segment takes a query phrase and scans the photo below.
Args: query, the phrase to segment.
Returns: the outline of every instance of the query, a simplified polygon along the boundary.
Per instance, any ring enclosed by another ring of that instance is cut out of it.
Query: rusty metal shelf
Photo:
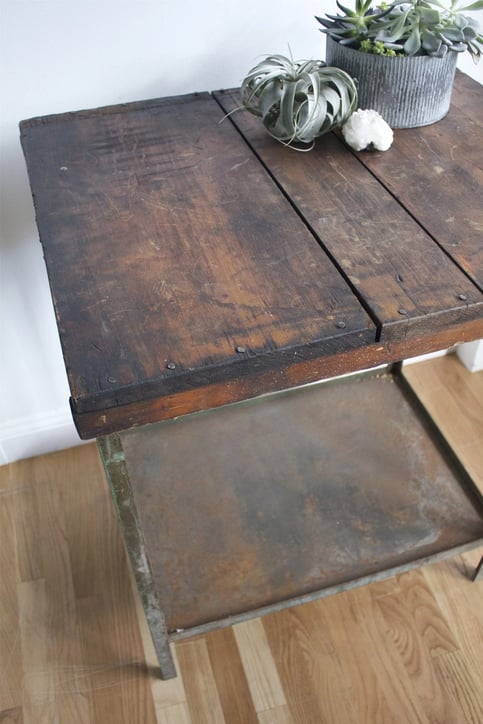
[[[171,640],[386,576],[483,543],[483,503],[480,495],[400,375],[385,371],[321,383],[153,425],[130,430],[105,439],[101,448],[122,522],[122,506],[134,504],[136,522],[142,531],[156,589]],[[126,541],[131,535],[124,522]]]

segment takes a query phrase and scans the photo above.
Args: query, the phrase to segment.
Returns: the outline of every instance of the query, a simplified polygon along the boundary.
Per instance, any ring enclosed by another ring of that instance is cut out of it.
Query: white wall
[[[313,16],[335,7],[335,3],[321,0],[186,0],[179,2],[164,0],[0,0],[0,86],[1,94],[0,143],[1,165],[0,230],[1,254],[0,277],[0,463],[79,443],[68,408],[69,393],[57,333],[18,133],[18,121],[29,117],[121,102],[239,85],[245,74],[261,55],[273,52],[288,53],[289,45],[294,58],[324,57],[324,41]],[[466,57],[461,67],[483,83],[483,64],[477,68]]]

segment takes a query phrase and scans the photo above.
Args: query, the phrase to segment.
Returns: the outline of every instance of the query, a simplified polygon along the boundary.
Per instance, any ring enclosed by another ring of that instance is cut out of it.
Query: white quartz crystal
[[[368,149],[375,149],[381,151],[385,151],[389,149],[393,140],[393,131],[387,123],[376,110],[363,110],[359,109],[352,114],[346,123],[342,126],[342,134],[347,144],[357,151]]]

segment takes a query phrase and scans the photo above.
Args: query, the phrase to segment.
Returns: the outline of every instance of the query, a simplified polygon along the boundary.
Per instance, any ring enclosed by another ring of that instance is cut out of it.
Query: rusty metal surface
[[[169,648],[166,622],[156,593],[154,579],[150,565],[141,523],[138,516],[132,493],[131,484],[127,471],[122,447],[118,435],[98,439],[99,452],[104,463],[107,479],[110,487],[122,533],[141,601],[151,633],[154,647],[159,664],[162,680],[176,677],[175,665]]]
[[[483,506],[462,470],[450,461],[392,375],[371,375],[307,387],[261,399],[121,433],[131,484],[168,630],[186,629],[376,573],[467,544],[483,537]]]

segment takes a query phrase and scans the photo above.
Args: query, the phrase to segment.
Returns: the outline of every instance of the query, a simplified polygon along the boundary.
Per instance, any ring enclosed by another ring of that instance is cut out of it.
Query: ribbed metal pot
[[[442,119],[449,110],[458,54],[453,51],[448,52],[444,58],[425,56],[389,57],[366,53],[341,45],[327,35],[326,58],[327,64],[344,70],[357,80],[358,92],[358,107],[364,109],[373,109],[379,112],[392,128],[407,128],[428,125]]]

